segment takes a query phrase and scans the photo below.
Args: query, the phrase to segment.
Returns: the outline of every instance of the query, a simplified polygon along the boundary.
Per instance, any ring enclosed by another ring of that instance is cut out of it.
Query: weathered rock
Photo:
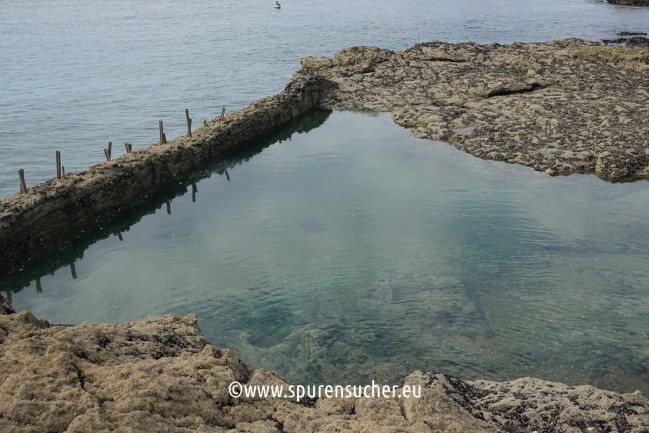
[[[233,398],[228,393],[228,385],[235,380],[248,385],[290,385],[277,374],[262,370],[253,370],[231,350],[215,348],[200,332],[194,316],[179,317],[172,315],[113,325],[52,326],[28,312],[14,313],[0,315],[0,431],[5,432],[183,432],[410,432],[414,433],[443,432],[623,432],[639,433],[649,431],[649,401],[639,394],[617,394],[586,386],[574,387],[527,378],[501,383],[481,381],[468,382],[438,373],[414,371],[405,381],[421,397],[357,398],[324,398],[302,402],[276,398]]]
[[[328,58],[324,56],[310,56],[301,59],[300,62],[301,65],[304,70],[326,68],[331,67],[332,61]]]
[[[332,66],[360,67],[362,70],[388,60],[393,54],[391,51],[374,47],[366,46],[368,47],[353,47],[344,49],[335,54],[332,60]]]
[[[640,39],[631,38],[627,47],[611,46],[574,39],[531,44],[491,45],[431,43],[420,44],[400,53],[364,47],[346,49],[335,55],[330,66],[321,60],[322,67],[309,69],[308,74],[318,74],[333,84],[323,95],[320,103],[324,108],[378,111],[391,111],[396,122],[412,129],[414,136],[447,141],[460,149],[479,157],[525,165],[550,174],[593,173],[610,182],[649,178],[649,127],[645,121],[649,116],[649,50],[630,46],[640,44]]]

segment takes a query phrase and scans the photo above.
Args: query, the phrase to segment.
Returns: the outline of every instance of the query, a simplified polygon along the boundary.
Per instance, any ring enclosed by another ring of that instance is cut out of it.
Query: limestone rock
[[[307,70],[314,69],[320,69],[327,68],[331,67],[332,63],[331,59],[324,56],[308,56],[300,60],[300,63],[303,69]]]
[[[194,315],[151,317],[131,323],[104,325],[53,326],[27,312],[14,313],[9,307],[0,317],[0,430],[4,432],[178,432],[247,432],[251,433],[308,432],[409,432],[413,433],[448,432],[540,431],[549,432],[622,432],[637,433],[649,431],[649,401],[639,394],[617,394],[586,386],[574,387],[528,378],[502,383],[482,381],[468,382],[438,373],[417,371],[409,375],[404,382],[416,396],[397,395],[389,398],[325,398],[296,401],[289,399],[250,397],[234,398],[227,393],[228,385],[235,380],[243,384],[289,386],[289,382],[273,372],[252,369],[231,350],[216,348],[201,334]]]
[[[363,68],[369,68],[378,63],[384,62],[390,59],[393,54],[391,51],[374,47],[350,47],[342,50],[335,55],[332,60],[332,66],[344,66],[348,67],[353,66],[359,66]]]
[[[481,158],[525,165],[550,174],[593,173],[608,181],[623,181],[646,178],[649,168],[646,151],[649,147],[649,128],[645,120],[649,115],[649,49],[635,46],[609,46],[577,39],[540,43],[501,45],[497,44],[481,45],[472,43],[450,44],[439,42],[419,44],[402,52],[393,53],[365,47],[345,49],[333,56],[330,68],[317,70],[316,74],[332,84],[321,96],[320,103],[324,108],[392,112],[394,121],[411,129],[414,136],[446,141],[458,148]]]

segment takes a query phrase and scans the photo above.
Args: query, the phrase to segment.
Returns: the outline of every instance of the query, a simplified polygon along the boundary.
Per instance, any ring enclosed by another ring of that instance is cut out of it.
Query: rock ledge
[[[550,174],[593,173],[608,181],[623,181],[649,178],[649,78],[649,49],[641,47],[614,46],[574,39],[541,43],[503,45],[451,44],[436,42],[419,44],[402,52],[393,52],[372,47],[355,47],[342,50],[330,59],[322,57],[306,57],[296,77],[319,75],[332,84],[319,101],[321,107],[332,109],[391,111],[395,122],[412,130],[415,136],[445,141],[477,157],[525,165]]]
[[[53,326],[25,311],[16,314],[0,298],[0,396],[0,431],[9,433],[72,432],[247,432],[268,433],[291,432],[540,432],[649,432],[649,401],[639,393],[617,394],[586,386],[573,387],[529,378],[500,383],[483,381],[468,382],[438,373],[416,371],[406,378],[407,385],[421,385],[422,398],[360,399],[324,399],[302,403],[281,399],[231,398],[227,386],[234,380],[247,384],[288,384],[279,375],[262,370],[253,370],[231,350],[215,348],[200,332],[194,315],[151,317],[131,323],[104,325]]]

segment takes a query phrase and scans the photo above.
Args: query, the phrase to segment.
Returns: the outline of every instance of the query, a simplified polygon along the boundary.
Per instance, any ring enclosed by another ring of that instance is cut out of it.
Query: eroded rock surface
[[[322,399],[300,403],[283,399],[231,398],[226,388],[234,380],[248,384],[288,384],[279,375],[263,370],[253,370],[231,350],[215,348],[200,332],[194,316],[175,316],[151,317],[131,323],[104,325],[53,326],[27,312],[14,313],[10,308],[0,313],[0,431],[5,432],[248,432],[495,432],[649,432],[649,401],[638,393],[618,394],[586,386],[574,387],[527,378],[501,383],[481,381],[469,382],[432,372],[415,372],[406,377],[406,385],[421,385],[421,398]]]
[[[314,57],[304,58],[297,76],[318,74],[335,84],[319,101],[324,108],[392,112],[394,120],[400,125],[411,128],[415,136],[450,142],[458,148],[481,158],[522,164],[550,174],[595,173],[605,180],[616,181],[649,177],[649,76],[649,49],[629,46],[607,46],[597,43],[573,39],[541,43],[503,45],[451,44],[436,42],[417,45],[400,53],[369,47],[355,47],[342,50],[331,59]]]

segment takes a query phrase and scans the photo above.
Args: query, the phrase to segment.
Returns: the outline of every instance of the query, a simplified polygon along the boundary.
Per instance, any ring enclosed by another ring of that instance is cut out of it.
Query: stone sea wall
[[[96,220],[129,207],[175,179],[190,173],[216,157],[272,132],[290,123],[299,116],[317,105],[322,91],[326,87],[320,77],[307,77],[294,80],[280,94],[261,99],[246,108],[221,118],[216,118],[202,127],[193,131],[191,137],[181,137],[164,144],[156,143],[143,150],[125,154],[115,159],[97,164],[84,171],[68,173],[61,179],[56,178],[28,188],[27,193],[19,193],[0,201],[0,262],[0,273],[22,266],[32,260],[37,260],[42,248],[59,240],[65,240]]]

